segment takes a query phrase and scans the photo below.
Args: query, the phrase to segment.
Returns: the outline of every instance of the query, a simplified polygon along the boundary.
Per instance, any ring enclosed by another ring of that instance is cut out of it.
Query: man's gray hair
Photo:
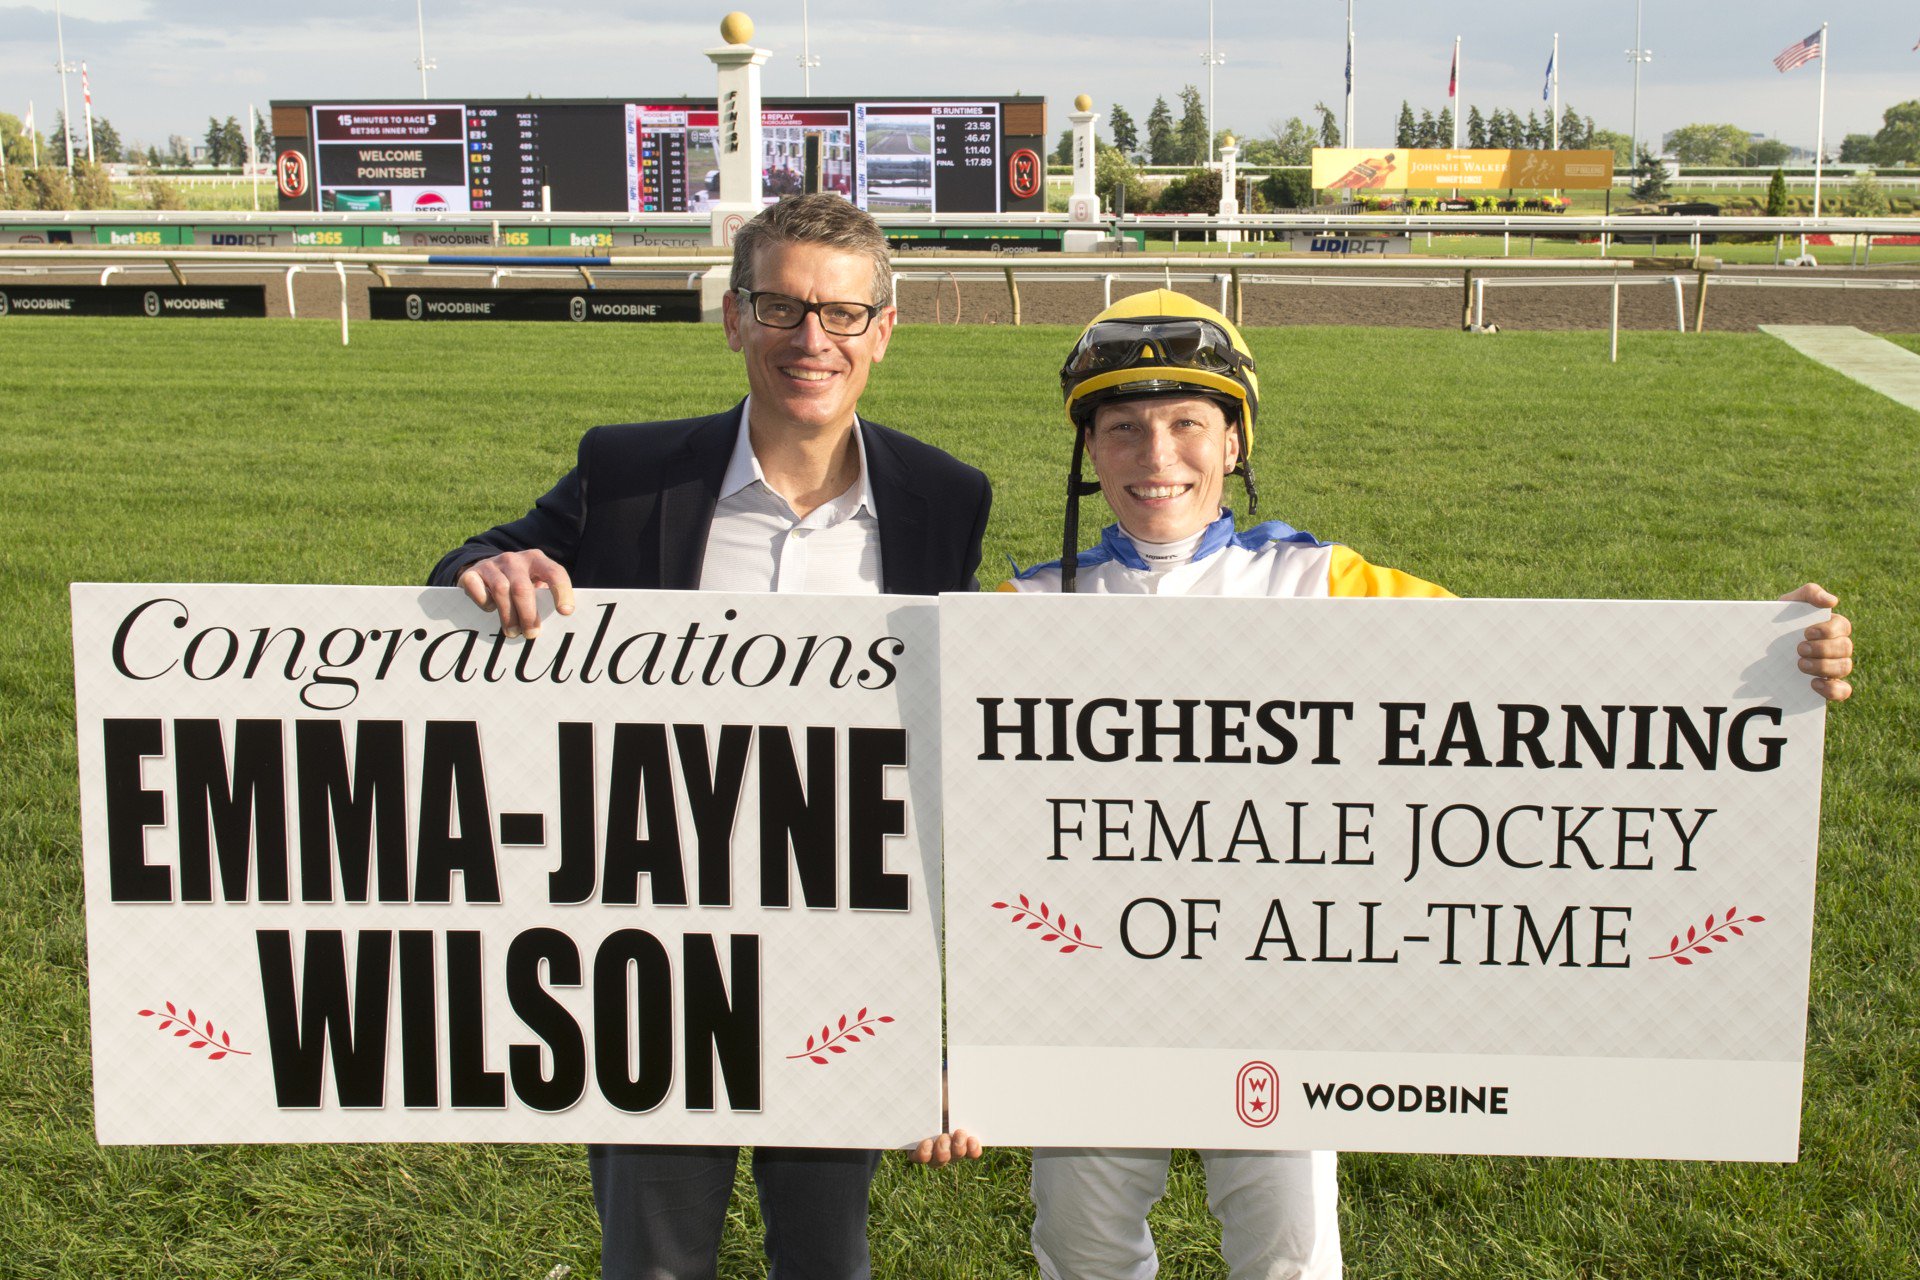
[[[783,198],[740,227],[734,239],[730,285],[735,289],[754,290],[753,265],[756,253],[765,247],[789,244],[819,244],[844,252],[868,257],[873,265],[872,303],[884,305],[890,301],[892,269],[886,235],[872,217],[843,197],[829,192]]]

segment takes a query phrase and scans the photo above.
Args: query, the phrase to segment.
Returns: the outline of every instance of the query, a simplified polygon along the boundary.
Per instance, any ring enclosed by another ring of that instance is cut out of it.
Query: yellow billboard
[[[1311,179],[1315,188],[1352,188],[1358,190],[1414,190],[1437,189],[1490,190],[1604,189],[1612,182],[1614,155],[1611,150],[1438,149],[1402,149],[1314,148]]]

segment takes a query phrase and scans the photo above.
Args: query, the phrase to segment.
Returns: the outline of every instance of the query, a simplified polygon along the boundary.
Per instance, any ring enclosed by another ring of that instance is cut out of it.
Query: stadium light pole
[[[65,59],[62,15],[59,0],[55,0],[57,52],[56,70],[59,75],[62,94],[62,112],[61,119],[67,171],[71,175],[73,167],[73,151],[71,135],[71,122],[67,80],[68,75],[77,69],[76,65]]]
[[[1214,0],[1208,0],[1208,52],[1201,58],[1207,68],[1208,84],[1206,109],[1207,119],[1207,153],[1209,167],[1215,162],[1214,90],[1215,86],[1215,68],[1225,62],[1225,56],[1216,52],[1214,34]]]
[[[1634,67],[1629,166],[1637,164],[1638,150],[1638,103],[1640,83],[1640,69],[1642,64],[1652,60],[1652,51],[1644,48],[1642,34],[1642,16],[1644,0],[1636,0],[1636,26],[1635,47],[1626,52]]]
[[[437,61],[427,58],[424,41],[424,27],[423,0],[416,0],[416,10],[419,52],[416,64],[420,72],[421,82],[421,96],[424,101],[428,96],[427,71],[437,69]]]
[[[803,36],[803,52],[797,60],[803,72],[803,96],[810,97],[810,73],[813,68],[820,66],[820,59],[810,54],[810,29],[807,0],[802,0]]]

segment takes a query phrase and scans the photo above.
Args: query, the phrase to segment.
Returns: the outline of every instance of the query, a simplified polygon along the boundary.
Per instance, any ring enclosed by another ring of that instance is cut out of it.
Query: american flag
[[[1821,32],[1817,31],[1800,41],[1796,42],[1780,52],[1773,60],[1774,65],[1782,73],[1790,71],[1822,54]]]

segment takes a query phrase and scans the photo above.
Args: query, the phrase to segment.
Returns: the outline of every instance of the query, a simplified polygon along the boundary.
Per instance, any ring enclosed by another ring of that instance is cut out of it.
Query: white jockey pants
[[[1035,1148],[1033,1155],[1032,1197],[1037,1207],[1031,1241],[1041,1272],[1048,1280],[1150,1280],[1158,1274],[1158,1258],[1146,1220],[1149,1208],[1165,1194],[1171,1154],[1167,1149]],[[1334,1152],[1263,1152],[1203,1150],[1209,1208],[1222,1224],[1222,1250],[1232,1280],[1339,1280],[1342,1265],[1337,1217],[1337,1185]]]

